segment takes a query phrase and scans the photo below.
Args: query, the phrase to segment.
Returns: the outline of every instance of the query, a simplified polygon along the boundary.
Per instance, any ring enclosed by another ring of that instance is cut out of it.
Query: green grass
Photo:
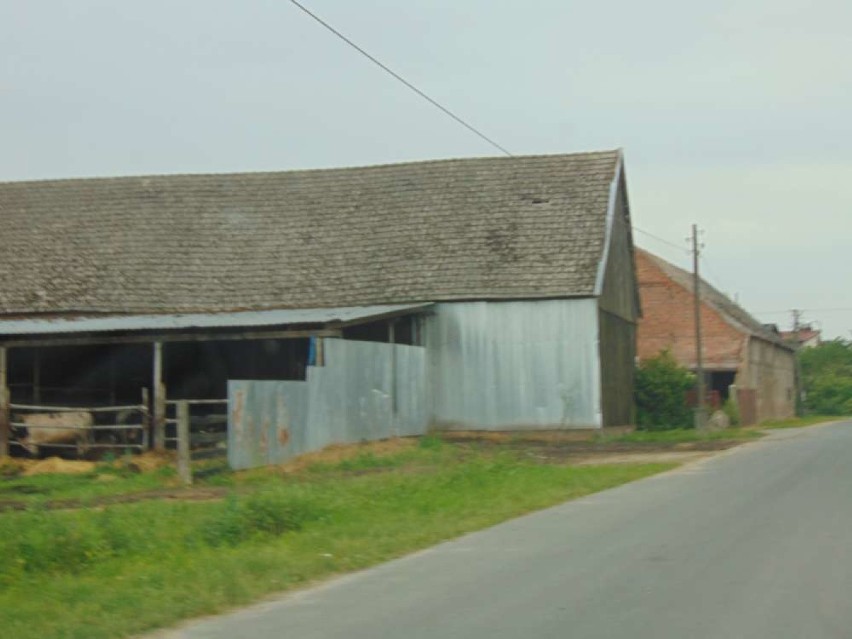
[[[574,467],[535,463],[515,454],[460,446],[429,439],[419,446],[390,455],[363,455],[335,464],[318,464],[291,475],[258,470],[228,476],[234,492],[226,500],[202,502],[150,501],[77,511],[50,511],[39,507],[0,516],[0,625],[3,635],[20,639],[61,637],[94,639],[126,636],[253,601],[266,594],[371,565],[519,515],[672,468],[672,463]],[[59,486],[58,492],[67,495],[70,488]]]
[[[153,472],[141,473],[117,469],[104,465],[91,472],[79,474],[43,474],[30,476],[0,477],[0,504],[4,503],[37,504],[46,500],[73,500],[82,502],[115,495],[125,495],[149,491],[178,485],[176,473],[172,467],[165,467]]]
[[[756,428],[763,429],[772,429],[791,428],[808,426],[826,422],[841,421],[849,417],[834,416],[810,415],[810,416],[794,418],[782,420],[773,420],[760,423]]]
[[[731,428],[719,431],[710,431],[691,429],[676,429],[656,431],[635,431],[622,435],[611,435],[601,434],[595,440],[603,443],[677,443],[727,440],[746,440],[760,437],[759,432],[735,428]]]

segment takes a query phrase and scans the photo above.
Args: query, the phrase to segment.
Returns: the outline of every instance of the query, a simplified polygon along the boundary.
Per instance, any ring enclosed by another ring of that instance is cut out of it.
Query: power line
[[[512,153],[484,134],[422,91],[367,52],[328,23],[301,4],[296,0],[290,0],[291,3],[368,59],[403,84],[480,138],[506,155],[511,157]]]
[[[669,246],[681,251],[690,252],[685,246],[679,245],[638,227],[633,224],[632,228],[637,231],[645,235],[655,239]]]
[[[797,309],[803,312],[815,313],[817,312],[821,313],[826,312],[852,312],[852,307],[837,307],[833,308],[803,308]],[[753,314],[757,315],[766,315],[789,314],[792,309],[784,309],[782,310],[758,311]]]

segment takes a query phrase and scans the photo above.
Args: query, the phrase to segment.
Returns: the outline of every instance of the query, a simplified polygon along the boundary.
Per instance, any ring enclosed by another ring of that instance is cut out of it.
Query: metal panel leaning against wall
[[[281,463],[299,454],[318,450],[332,443],[349,443],[425,433],[429,419],[429,409],[425,351],[422,347],[329,339],[324,342],[324,366],[309,366],[306,381],[269,381],[229,380],[229,431],[228,450],[229,464],[236,469]]]
[[[601,426],[600,399],[600,369],[598,355],[598,312],[596,299],[445,303],[436,306],[434,315],[427,319],[426,344],[430,360],[430,381],[433,398],[434,423],[437,428],[506,430],[529,428],[585,428]]]

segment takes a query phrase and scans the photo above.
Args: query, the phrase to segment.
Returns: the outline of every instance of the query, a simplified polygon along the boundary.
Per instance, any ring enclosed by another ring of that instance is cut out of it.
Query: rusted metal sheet
[[[596,299],[579,299],[495,302],[470,302],[438,304],[426,323],[426,347],[429,354],[433,417],[438,427],[502,430],[533,428],[585,428],[601,426],[601,386],[598,350],[598,313]]]
[[[429,420],[428,388],[425,350],[421,347],[334,339],[325,339],[324,344],[324,366],[309,366],[306,381],[265,381],[229,380],[229,429],[228,454],[231,467],[237,469],[280,463],[299,454],[317,450],[334,443],[349,443],[425,433]]]

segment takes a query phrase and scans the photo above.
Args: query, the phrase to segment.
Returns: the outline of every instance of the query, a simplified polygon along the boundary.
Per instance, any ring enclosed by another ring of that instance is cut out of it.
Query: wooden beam
[[[155,450],[164,450],[165,446],[166,388],[163,382],[163,343],[158,341],[153,344],[153,372],[152,381],[154,410],[153,421],[153,442]]]
[[[41,404],[41,361],[40,352],[37,348],[33,350],[33,375],[32,379],[33,389],[33,394],[32,398],[34,404]]]
[[[20,340],[8,339],[0,341],[0,347],[13,348],[86,345],[113,344],[132,344],[136,343],[149,344],[157,342],[227,341],[269,339],[301,339],[313,336],[322,337],[342,337],[342,331],[338,329],[317,329],[315,330],[288,330],[228,333],[187,333],[140,335],[136,334],[117,337],[111,336],[96,335],[83,337],[58,337],[46,336],[39,339],[28,337]]]

